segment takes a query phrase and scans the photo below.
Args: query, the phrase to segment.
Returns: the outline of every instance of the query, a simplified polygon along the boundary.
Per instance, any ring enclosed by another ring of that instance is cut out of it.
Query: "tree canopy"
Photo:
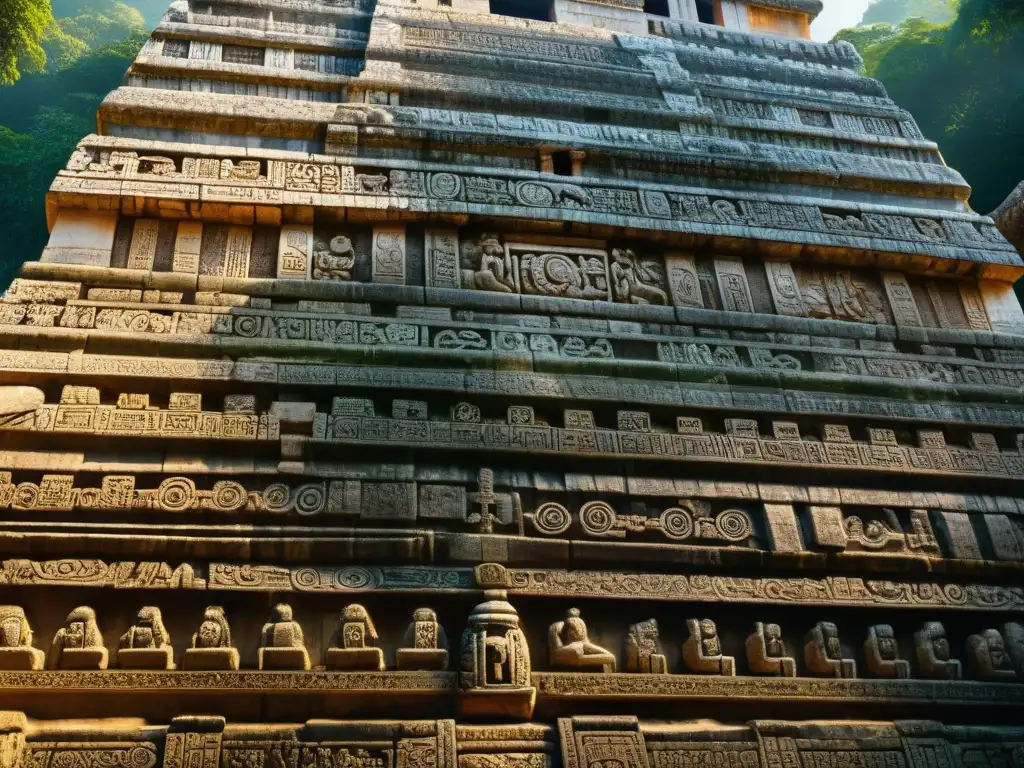
[[[46,55],[42,43],[53,22],[52,12],[49,0],[0,0],[0,85],[6,85],[17,81],[22,71],[41,71],[46,62]]]
[[[865,12],[860,26],[869,26],[882,23],[896,25],[908,18],[915,17],[923,18],[933,23],[941,24],[951,21],[955,14],[953,0],[874,0]]]
[[[972,206],[981,213],[991,212],[1024,177],[1024,77],[1024,4],[1019,0],[959,0],[954,20],[941,26],[920,17],[901,19],[897,25],[877,24],[842,31],[836,38],[854,43],[864,58],[866,73],[879,79],[895,102],[912,113],[927,138],[937,141],[947,162],[962,173],[973,187]]]

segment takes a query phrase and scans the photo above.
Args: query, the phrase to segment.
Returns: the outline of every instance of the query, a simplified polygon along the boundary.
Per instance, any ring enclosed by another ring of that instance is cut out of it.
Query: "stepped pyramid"
[[[175,0],[53,185],[46,204],[51,237],[39,261],[25,264],[0,306],[0,768],[999,768],[1024,765],[1024,409],[1024,313],[1012,290],[1024,263],[990,220],[968,208],[969,186],[876,81],[862,77],[855,49],[807,40],[818,0]]]

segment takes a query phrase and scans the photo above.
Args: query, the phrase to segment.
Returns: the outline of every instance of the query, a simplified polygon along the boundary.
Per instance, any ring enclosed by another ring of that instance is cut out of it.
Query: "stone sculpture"
[[[757,621],[754,632],[746,640],[746,649],[748,664],[754,673],[764,675],[773,675],[781,677],[796,677],[796,664],[795,659],[787,655],[782,635],[781,627],[777,624],[765,624]]]
[[[727,676],[736,676],[735,658],[723,655],[720,640],[715,622],[709,619],[690,619],[686,622],[689,636],[682,646],[683,661],[690,670],[697,673]]]
[[[117,665],[122,669],[159,669],[170,670],[175,668],[170,638],[164,626],[160,609],[154,606],[145,606],[138,612],[135,623],[120,637],[117,655]]]
[[[47,667],[54,670],[103,670],[108,668],[108,650],[104,645],[102,636],[97,623],[95,611],[89,606],[80,606],[71,611],[66,618],[65,626],[57,631],[52,642]]]
[[[926,622],[914,636],[918,666],[918,673],[922,678],[935,679],[958,680],[962,675],[961,663],[957,660],[951,658],[950,646],[943,624],[939,622]]]
[[[659,286],[665,283],[664,270],[660,266],[656,269],[653,264],[644,262],[637,257],[632,249],[612,249],[611,275],[616,300],[636,304],[648,304],[665,305],[669,303],[667,293]]]
[[[461,287],[466,288],[487,291],[511,293],[516,290],[511,262],[498,236],[493,234],[484,234],[474,241],[464,241],[461,245]]]
[[[476,606],[470,614],[461,639],[460,709],[465,715],[527,717],[532,713],[537,692],[531,683],[529,650],[526,635],[520,627],[518,614],[508,601],[504,591],[492,590],[485,593],[485,601]]]
[[[340,646],[328,648],[325,655],[325,663],[328,669],[347,671],[359,670],[382,671],[386,668],[382,649],[371,644],[379,641],[378,633],[367,611],[362,605],[350,604],[342,612],[338,636]]]
[[[995,629],[989,629],[977,634],[973,634],[968,637],[967,644],[967,654],[976,677],[981,680],[1004,682],[1011,682],[1017,678],[1017,674],[1007,650],[1006,643],[1001,633]]]
[[[889,625],[877,625],[870,628],[864,644],[864,651],[869,673],[874,677],[906,679],[911,677],[911,670],[909,662],[900,658],[898,645],[893,628]]]
[[[314,280],[351,280],[356,258],[355,252],[350,238],[345,235],[337,235],[331,239],[327,248],[318,249],[314,251],[312,275]]]
[[[447,670],[449,656],[447,636],[437,617],[436,612],[430,608],[417,608],[403,638],[403,644],[396,652],[396,667],[400,670]]]
[[[24,612],[20,606],[7,605],[0,607],[0,670],[42,670],[45,659],[45,653],[32,647],[32,631]]]
[[[261,636],[261,646],[258,652],[258,667],[262,670],[309,670],[310,661],[301,626],[294,620],[291,605],[280,603],[273,607],[269,621],[263,625]]]
[[[239,666],[239,651],[232,645],[230,629],[223,607],[218,606],[210,606],[205,609],[202,623],[196,633],[192,635],[192,647],[185,651],[182,660],[182,670],[237,670]]]
[[[837,626],[830,622],[819,622],[807,635],[805,641],[805,664],[812,673],[831,677],[851,679],[857,677],[855,659],[842,658],[842,649]]]
[[[590,667],[599,667],[603,673],[611,673],[616,671],[616,658],[612,653],[590,641],[586,624],[581,617],[579,609],[573,608],[568,611],[565,619],[554,623],[549,627],[548,638],[549,660],[552,665],[559,665],[582,669]]]
[[[652,619],[631,625],[628,632],[626,644],[626,670],[630,672],[656,674],[664,674],[668,672],[667,661],[662,649],[659,637],[659,629],[656,619]]]

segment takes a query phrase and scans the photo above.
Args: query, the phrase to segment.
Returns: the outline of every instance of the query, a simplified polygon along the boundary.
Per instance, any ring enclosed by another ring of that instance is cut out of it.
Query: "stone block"
[[[372,246],[372,279],[374,283],[385,283],[401,285],[406,284],[407,264],[407,248],[405,226],[388,226],[374,227]]]
[[[1001,561],[1016,562],[1024,562],[1024,532],[1018,518],[1012,518],[1005,515],[984,515],[984,521],[996,558]]]
[[[164,648],[123,648],[117,651],[117,664],[120,669],[149,670],[173,670],[175,667],[173,659],[173,648],[168,647]]]
[[[384,671],[385,666],[382,648],[368,647],[366,648],[328,648],[325,654],[325,665],[329,670],[342,671]]]
[[[104,670],[108,668],[108,650],[104,648],[66,648],[61,651],[60,658],[60,670]]]
[[[978,286],[991,329],[996,333],[1024,334],[1024,313],[1011,283],[992,280],[979,280]]]
[[[311,278],[313,239],[313,226],[287,225],[282,227],[280,234],[277,264],[277,278],[282,279],[298,279],[307,280]]]
[[[182,660],[182,669],[198,671],[239,670],[239,651],[235,648],[190,648],[185,651]]]
[[[114,212],[106,212],[71,209],[61,210],[51,231],[49,241],[42,254],[41,261],[48,262],[106,267],[110,266],[115,234],[117,228],[118,214]]]
[[[308,652],[303,648],[287,648],[261,647],[258,651],[258,669],[263,670],[275,670],[279,671],[294,670],[310,670],[310,663]]]
[[[172,258],[172,271],[177,273],[198,274],[201,251],[203,227],[202,222],[182,221],[177,223],[177,229]]]
[[[425,285],[429,288],[460,288],[459,249],[458,231],[454,229],[426,229],[425,234]]]
[[[44,651],[27,647],[2,647],[0,651],[0,670],[11,671],[30,671],[43,669],[45,658]]]
[[[949,553],[954,558],[966,560],[979,560],[983,558],[970,515],[960,512],[939,511],[937,519],[937,523],[940,530],[944,535]]]
[[[767,525],[772,544],[772,549],[776,552],[796,552],[803,551],[804,547],[801,534],[794,507],[790,504],[765,504],[765,512]]]
[[[296,434],[311,435],[316,414],[316,404],[311,402],[288,402],[276,401],[271,404],[270,414],[277,417],[280,424],[281,432],[285,434]]]
[[[417,648],[399,648],[396,652],[396,666],[398,670],[414,671],[419,670],[443,670],[447,669],[449,655],[447,650],[441,649]]]

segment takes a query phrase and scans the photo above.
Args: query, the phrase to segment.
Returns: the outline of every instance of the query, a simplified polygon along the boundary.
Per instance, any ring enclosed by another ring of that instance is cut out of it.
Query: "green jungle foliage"
[[[116,0],[53,0],[54,19],[49,21],[41,42],[40,58],[27,67],[24,54],[15,60],[23,73],[16,83],[0,88],[0,208],[5,224],[0,250],[0,289],[5,287],[22,261],[38,258],[46,242],[45,194],[55,174],[61,169],[80,138],[96,131],[96,112],[103,97],[121,83],[124,73],[145,40],[148,27],[156,24],[170,0],[143,0],[130,6]],[[3,44],[4,9],[12,0],[0,0],[0,52]]]
[[[959,0],[953,21],[940,26],[920,17],[905,18],[898,25],[878,24],[841,31],[836,39],[852,42],[864,58],[866,72],[880,80],[896,103],[913,114],[925,136],[938,143],[948,164],[959,170],[973,187],[972,207],[983,214],[994,210],[1024,177],[1024,2],[1020,0]]]

